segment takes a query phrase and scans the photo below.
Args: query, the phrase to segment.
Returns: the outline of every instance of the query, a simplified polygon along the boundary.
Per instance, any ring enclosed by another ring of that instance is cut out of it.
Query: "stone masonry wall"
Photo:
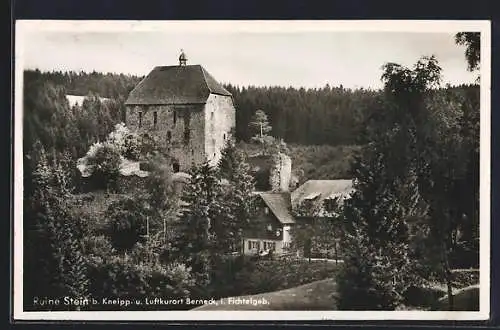
[[[231,133],[231,129],[235,128],[236,122],[234,105],[231,97],[219,95],[211,94],[208,99],[205,108],[205,117],[206,121],[205,130],[206,137],[204,146],[207,157],[211,165],[216,166],[221,156],[221,152],[225,145],[226,141]]]
[[[203,105],[143,105],[139,106],[127,106],[126,124],[130,129],[141,134],[148,134],[155,137],[159,142],[162,149],[173,157],[178,161],[180,167],[180,171],[188,171],[193,164],[198,165],[204,162],[206,158],[205,149],[205,139],[204,132],[205,130]],[[139,114],[142,110],[142,116],[141,123],[139,126]],[[157,119],[155,126],[154,122],[155,111]]]

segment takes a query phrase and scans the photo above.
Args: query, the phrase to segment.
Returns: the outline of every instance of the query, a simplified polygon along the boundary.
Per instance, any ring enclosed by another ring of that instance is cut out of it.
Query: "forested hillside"
[[[288,143],[312,145],[319,145],[323,144],[336,145],[355,144],[357,137],[362,129],[363,116],[373,106],[376,97],[381,92],[362,89],[353,90],[340,87],[331,87],[327,85],[321,89],[314,89],[274,87],[241,87],[229,85],[225,87],[232,93],[237,111],[237,122],[236,133],[239,138],[248,141],[249,137],[248,122],[258,108],[267,113],[272,127],[272,136],[283,138]]]
[[[353,146],[368,143],[371,126],[365,123],[378,121],[380,116],[384,115],[381,109],[382,92],[362,89],[354,90],[337,87],[326,86],[321,89],[313,89],[274,87],[243,87],[228,85],[224,86],[233,94],[237,119],[236,135],[239,140],[249,143],[251,135],[249,124],[256,110],[261,109],[267,114],[272,130],[271,135],[285,140],[291,147],[294,170],[307,178],[326,179],[349,177],[349,163],[353,155]],[[97,141],[102,141],[117,123],[123,120],[125,113],[124,101],[130,92],[143,77],[121,74],[106,74],[95,72],[42,72],[38,70],[26,70],[24,74],[24,150],[27,158],[25,165],[30,168],[30,157],[36,160],[36,155],[30,156],[34,148],[39,150],[39,144],[52,154],[57,153],[64,153],[74,160],[83,155],[91,144]],[[478,105],[478,86],[463,86],[442,88],[433,92],[448,99],[461,98],[460,102],[473,102],[474,107]],[[66,94],[89,96],[87,101],[71,110],[65,96]],[[110,98],[110,102],[100,102],[95,95]]]

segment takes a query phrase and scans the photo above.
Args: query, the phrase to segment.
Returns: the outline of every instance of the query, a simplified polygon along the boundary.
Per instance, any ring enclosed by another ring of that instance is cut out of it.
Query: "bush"
[[[479,269],[454,269],[456,270],[452,270],[452,284],[454,288],[462,288],[474,285],[479,283]]]
[[[438,300],[446,294],[446,289],[441,287],[433,286],[421,286],[423,287],[411,286],[404,294],[404,304],[408,306],[428,307],[429,308],[435,305]]]
[[[305,260],[292,258],[284,258],[268,260],[253,260],[247,256],[241,256],[234,258],[228,257],[217,266],[215,281],[212,285],[212,295],[216,295],[220,297],[248,295],[281,290],[301,285],[328,278],[335,277],[338,267],[335,263],[323,261],[313,261],[309,262]]]
[[[123,148],[123,152],[122,153],[125,158],[133,160],[139,160],[141,155],[141,143],[139,137],[135,134],[131,134],[129,135],[128,135],[124,142]]]
[[[119,176],[120,175],[119,170],[121,162],[120,152],[114,147],[107,143],[96,145],[95,150],[87,156],[87,164],[91,170],[91,178],[94,186],[101,188],[116,188],[116,183]]]
[[[102,235],[96,236],[90,235],[83,238],[83,247],[87,260],[91,259],[106,260],[110,256],[116,253],[116,251],[109,240],[106,236]]]
[[[107,223],[107,232],[114,247],[119,250],[122,251],[131,249],[136,243],[143,240],[143,236],[147,234],[147,221],[148,211],[145,207],[145,205],[141,199],[134,199],[129,197],[125,197],[110,204],[106,211],[105,216]]]
[[[102,301],[103,298],[113,299],[117,298],[130,299],[135,303],[127,307],[121,306],[106,306],[99,304],[95,306],[95,309],[102,310],[106,309],[117,310],[130,309],[128,310],[162,309],[166,310],[179,309],[187,309],[191,307],[180,304],[174,305],[145,305],[145,298],[149,299],[157,297],[165,299],[177,299],[189,297],[192,288],[194,284],[190,275],[190,269],[182,264],[177,264],[163,265],[158,262],[141,262],[129,256],[115,256],[109,256],[106,260],[100,259],[92,259],[89,265],[91,282],[90,291],[93,297],[98,301]],[[140,304],[136,304],[135,301],[140,301]]]
[[[134,160],[138,160],[140,156],[141,146],[141,142],[139,136],[135,133],[130,132],[130,130],[126,127],[124,123],[119,123],[114,126],[114,131],[110,133],[107,139],[107,142],[117,148],[121,155],[128,159]]]

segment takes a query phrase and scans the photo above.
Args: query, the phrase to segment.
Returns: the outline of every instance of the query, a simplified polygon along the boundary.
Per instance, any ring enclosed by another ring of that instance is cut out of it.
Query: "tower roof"
[[[178,104],[205,104],[210,94],[215,94],[227,96],[232,95],[221,85],[200,65],[187,65],[185,66],[157,66],[132,90],[125,104],[128,105],[155,105]]]

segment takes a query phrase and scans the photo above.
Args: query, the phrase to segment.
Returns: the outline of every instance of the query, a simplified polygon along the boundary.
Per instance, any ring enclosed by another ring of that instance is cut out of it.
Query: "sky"
[[[342,85],[347,88],[367,88],[376,89],[382,87],[381,76],[383,63],[392,62],[412,67],[421,56],[435,55],[442,69],[443,83],[457,84],[474,82],[478,74],[468,72],[464,54],[465,48],[454,43],[454,32],[395,32],[292,30],[283,29],[269,32],[235,31],[171,30],[123,31],[73,30],[40,30],[32,29],[24,33],[22,58],[25,68],[45,70],[57,70],[92,71],[147,75],[155,66],[168,65],[177,65],[179,53],[182,48],[188,57],[188,64],[200,64],[220,82],[243,86],[274,86],[314,88]]]

